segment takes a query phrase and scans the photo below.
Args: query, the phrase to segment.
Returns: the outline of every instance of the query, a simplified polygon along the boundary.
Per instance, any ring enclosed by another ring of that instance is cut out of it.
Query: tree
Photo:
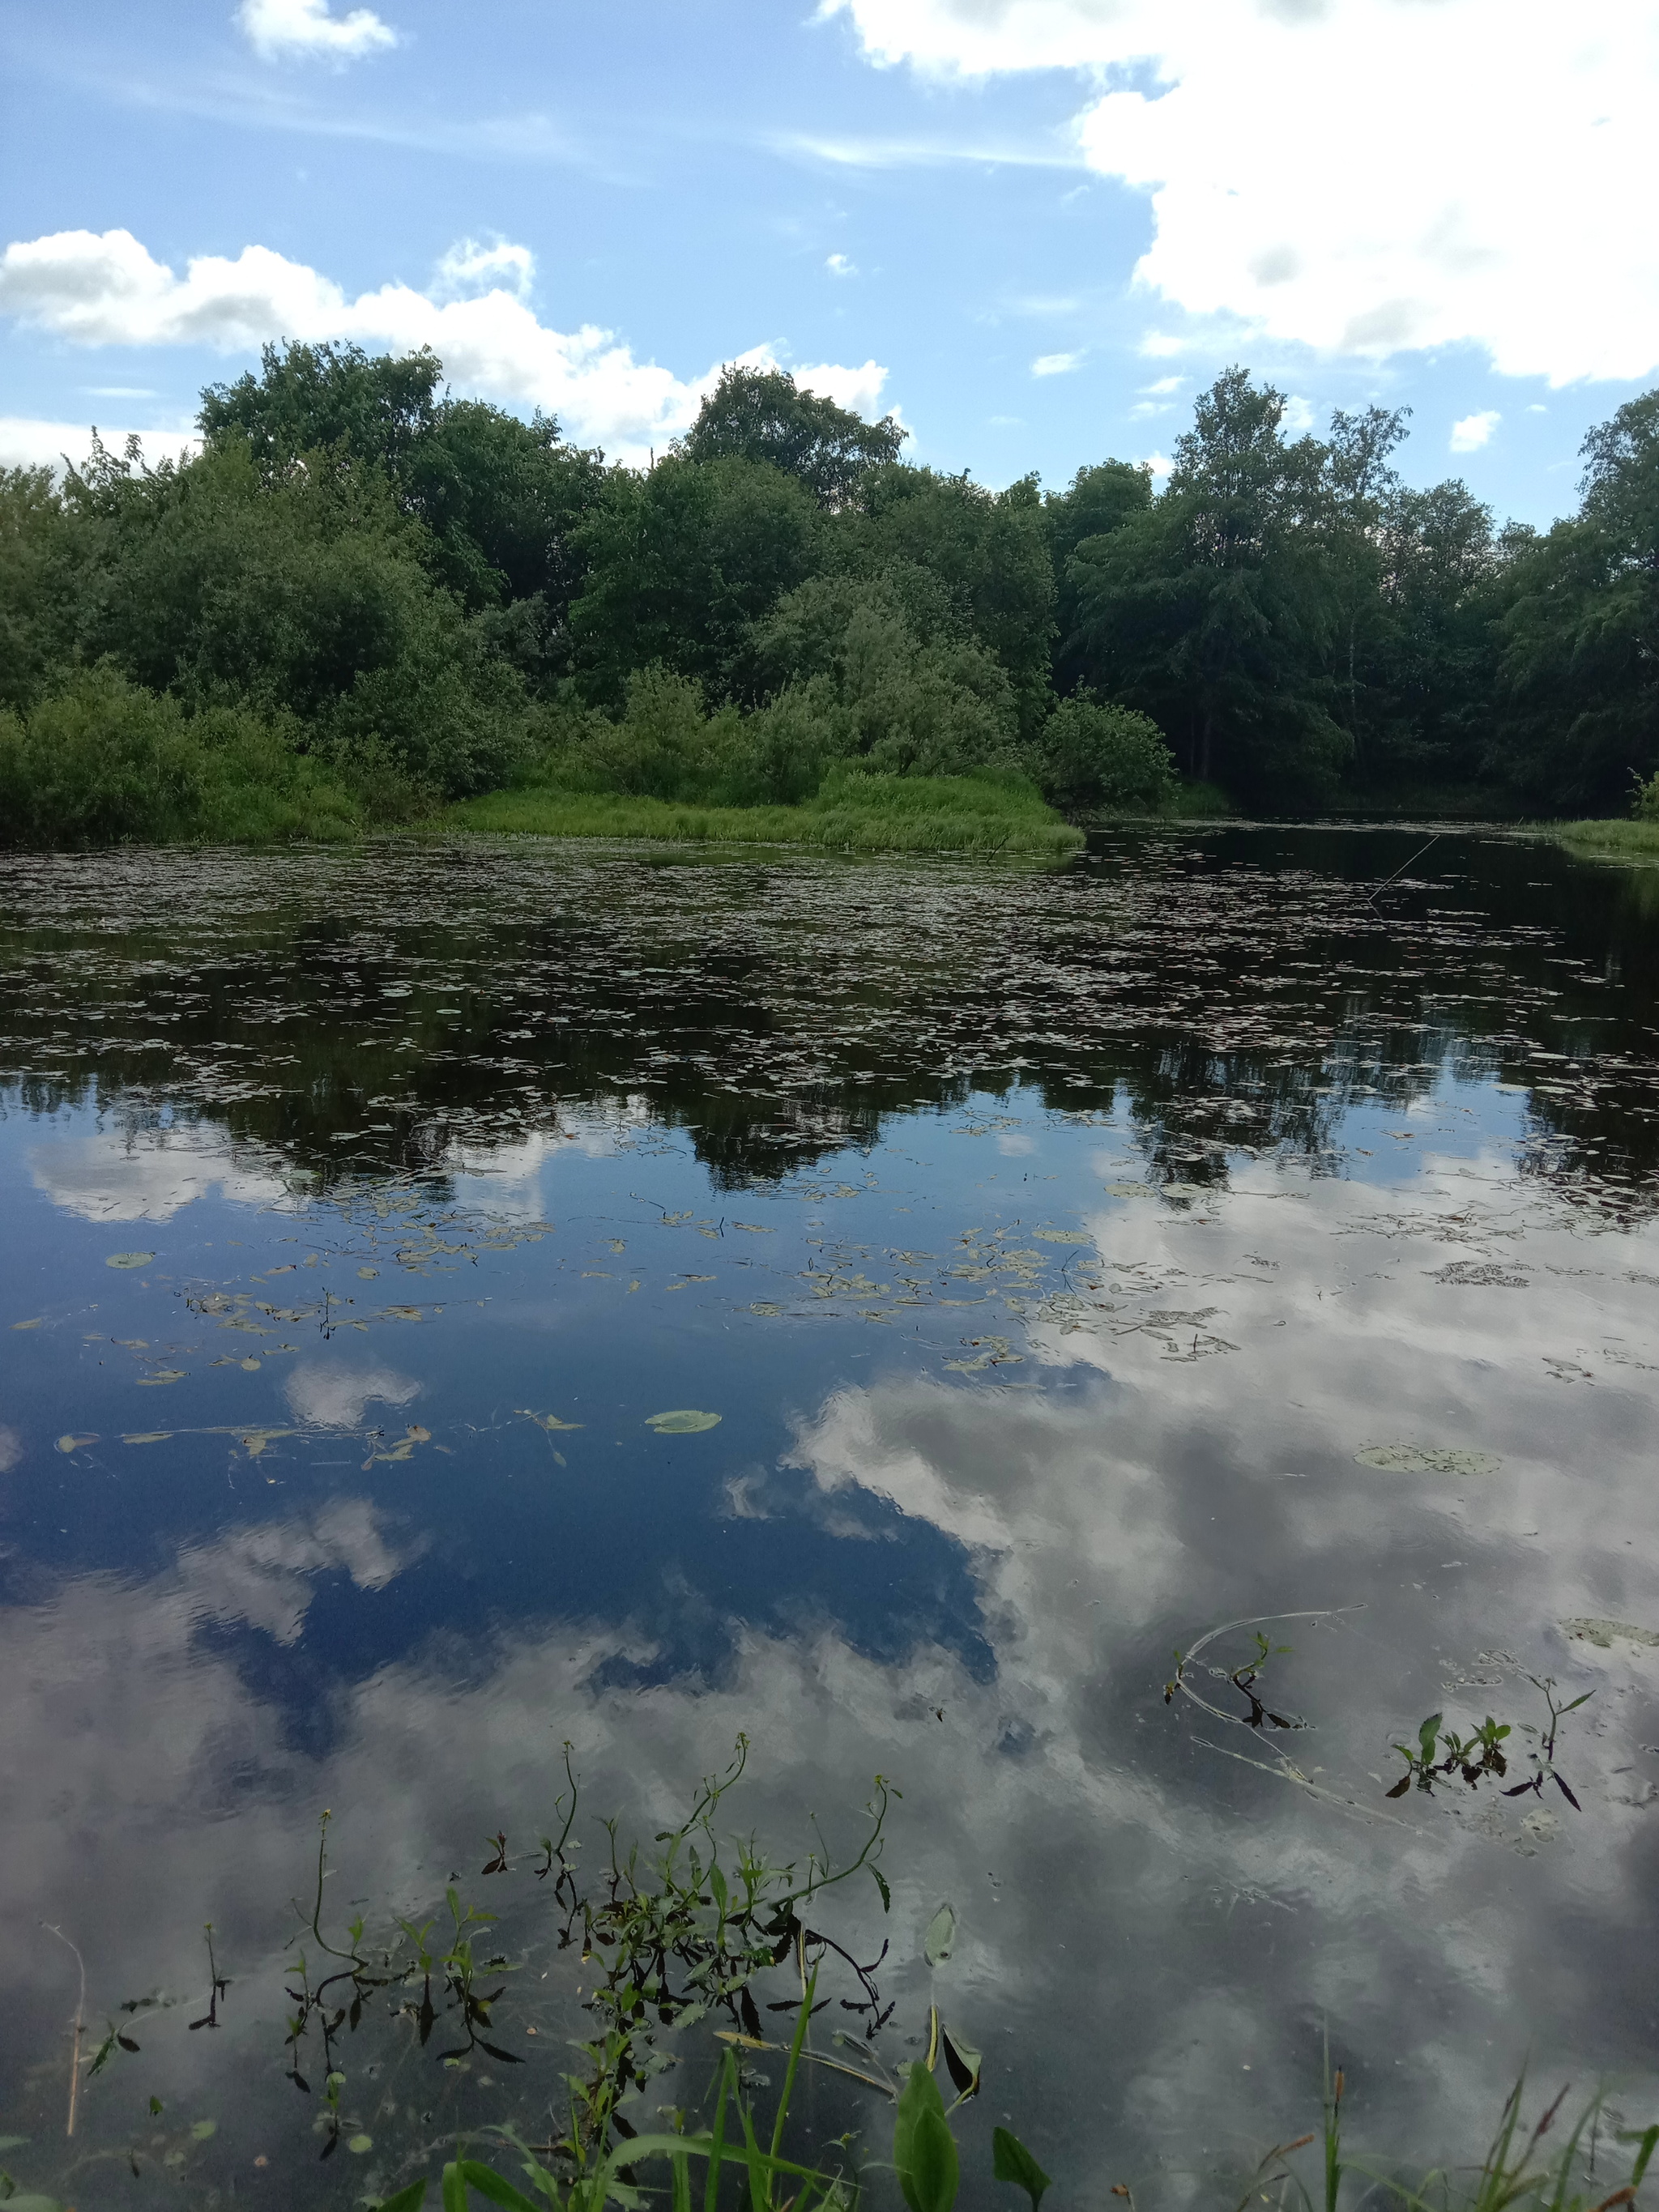
[[[1043,503],[1056,583],[1056,640],[1053,671],[1054,689],[1063,696],[1077,690],[1083,680],[1078,592],[1071,574],[1071,559],[1085,540],[1109,536],[1150,506],[1152,496],[1151,472],[1146,465],[1111,460],[1078,470],[1066,492],[1046,495]]]
[[[673,453],[646,473],[617,469],[575,537],[588,574],[569,616],[578,677],[586,694],[599,704],[619,705],[630,673],[657,663],[696,680],[718,702],[739,686],[750,627],[814,569],[822,520],[817,501],[800,482],[769,464],[733,456],[704,462]]]
[[[787,371],[732,365],[724,368],[714,391],[704,396],[696,422],[677,447],[684,459],[698,462],[733,459],[769,465],[802,483],[823,507],[835,510],[850,503],[866,470],[895,460],[908,433],[890,417],[874,424],[821,395],[800,387]]]
[[[969,633],[998,658],[1012,684],[1021,736],[1031,740],[1040,730],[1050,701],[1048,672],[1054,625],[1055,584],[1037,479],[1024,477],[997,494],[975,484],[965,475],[945,477],[930,470],[895,464],[866,479],[861,513],[839,521],[832,544],[842,563],[866,574],[878,574],[901,563],[928,573],[951,596]]]
[[[1534,801],[1577,811],[1618,805],[1627,799],[1632,778],[1644,779],[1659,768],[1659,390],[1629,402],[1584,440],[1581,513],[1517,549],[1510,570],[1511,599],[1501,622],[1502,719],[1488,764]]]
[[[1197,402],[1194,428],[1176,442],[1174,467],[1164,493],[1107,536],[1081,542],[1067,572],[1078,594],[1079,643],[1085,674],[1106,696],[1144,709],[1175,737],[1188,772],[1255,796],[1318,799],[1328,793],[1351,749],[1332,715],[1329,652],[1335,611],[1322,539],[1325,449],[1311,437],[1288,443],[1282,434],[1285,396],[1231,368]]]

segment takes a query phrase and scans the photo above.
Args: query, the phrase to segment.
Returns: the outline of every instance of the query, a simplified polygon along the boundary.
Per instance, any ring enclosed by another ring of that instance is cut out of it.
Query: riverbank
[[[640,837],[682,842],[733,842],[868,850],[1002,853],[1063,857],[1083,848],[1085,835],[1046,805],[1032,787],[988,778],[868,776],[839,781],[803,805],[726,806],[530,786],[489,792],[445,810],[434,826],[453,830],[586,838]]]
[[[1659,820],[1617,819],[1571,821],[1540,826],[1540,833],[1579,854],[1634,860],[1659,860]]]

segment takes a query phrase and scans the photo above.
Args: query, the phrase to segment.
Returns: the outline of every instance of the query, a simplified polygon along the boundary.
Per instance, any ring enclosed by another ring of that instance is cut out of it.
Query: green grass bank
[[[1633,860],[1659,860],[1659,818],[1613,818],[1563,822],[1544,826],[1540,832],[1577,853]]]
[[[732,806],[530,786],[489,792],[447,808],[433,825],[441,829],[574,837],[657,839],[679,842],[733,842],[862,850],[962,852],[1063,857],[1083,848],[1085,834],[1048,807],[1031,787],[988,777],[831,776],[817,796],[799,805]]]

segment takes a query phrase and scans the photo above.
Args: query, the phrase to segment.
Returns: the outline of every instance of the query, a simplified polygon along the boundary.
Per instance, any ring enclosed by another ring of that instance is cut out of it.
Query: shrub
[[[295,754],[273,726],[243,710],[219,707],[189,715],[176,700],[135,687],[111,667],[80,671],[27,716],[0,711],[0,842],[13,846],[82,848],[130,842],[163,842],[193,837],[232,842],[349,834],[359,822],[359,805],[323,763]]]
[[[1051,715],[1043,732],[1042,779],[1045,795],[1057,806],[1073,813],[1123,808],[1149,811],[1166,806],[1176,790],[1174,757],[1158,726],[1143,713],[1099,702],[1085,693],[1061,702]]]

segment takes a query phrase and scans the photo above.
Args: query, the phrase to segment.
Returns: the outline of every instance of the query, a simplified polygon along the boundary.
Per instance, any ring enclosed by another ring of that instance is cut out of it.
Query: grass
[[[1659,819],[1613,818],[1602,820],[1581,820],[1540,825],[1538,834],[1545,836],[1576,852],[1635,860],[1659,859]]]
[[[447,809],[435,825],[446,829],[570,837],[641,837],[681,842],[731,842],[870,851],[1000,853],[1060,858],[1082,849],[1084,834],[1054,812],[1030,787],[988,779],[860,775],[830,778],[817,798],[801,805],[721,806],[697,801],[583,793],[537,785],[488,793]]]

